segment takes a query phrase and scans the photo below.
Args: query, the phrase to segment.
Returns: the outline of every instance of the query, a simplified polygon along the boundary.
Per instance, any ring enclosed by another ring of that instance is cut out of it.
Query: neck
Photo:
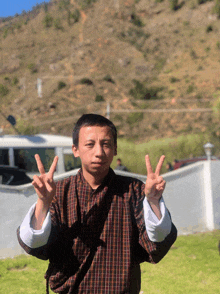
[[[109,171],[109,170],[104,173],[100,174],[96,173],[92,174],[88,172],[84,169],[82,167],[83,175],[85,179],[94,190],[98,188],[102,183],[104,179],[107,175]]]

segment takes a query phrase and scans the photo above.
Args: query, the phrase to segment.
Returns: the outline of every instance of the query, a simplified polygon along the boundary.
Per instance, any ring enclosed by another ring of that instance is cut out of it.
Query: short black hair
[[[73,146],[74,144],[77,148],[78,147],[79,137],[79,132],[82,127],[89,126],[99,126],[101,127],[106,126],[110,127],[114,141],[115,147],[117,144],[117,131],[115,126],[110,120],[105,117],[101,115],[95,114],[83,114],[78,120],[75,125],[73,129]]]

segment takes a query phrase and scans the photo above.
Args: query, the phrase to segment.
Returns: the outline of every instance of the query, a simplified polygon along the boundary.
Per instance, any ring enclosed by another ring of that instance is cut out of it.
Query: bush
[[[152,99],[156,99],[158,98],[157,93],[163,89],[161,88],[152,87],[150,88],[146,88],[141,82],[137,80],[133,80],[133,82],[135,85],[135,87],[131,89],[130,88],[129,94],[135,98],[135,99],[140,100]]]
[[[12,85],[17,85],[19,83],[19,79],[16,77],[15,76],[12,80]]]
[[[103,96],[102,95],[98,95],[97,93],[95,100],[97,102],[101,102],[105,101]]]
[[[73,22],[78,22],[80,18],[80,11],[78,9],[74,9],[76,10],[70,14],[71,18],[75,21]]]
[[[131,16],[131,21],[130,19],[131,23],[132,23],[137,26],[139,27],[143,27],[144,25],[144,24],[138,16],[134,13],[132,13]]]
[[[213,29],[212,25],[208,25],[206,29],[206,33],[212,32],[213,30]]]
[[[176,9],[177,11],[178,5],[178,0],[170,0],[170,6],[171,10],[175,11]]]
[[[132,113],[127,117],[126,122],[130,125],[132,125],[139,122],[143,120],[143,113]]]
[[[114,81],[108,73],[103,79],[103,80],[108,82],[115,83]]]
[[[80,81],[80,85],[81,84],[93,85],[93,83],[90,79],[86,78],[82,78]]]
[[[66,88],[66,83],[62,81],[59,81],[58,84],[58,90],[60,90],[64,88],[65,86]]]
[[[37,70],[37,66],[33,63],[29,63],[31,64],[28,64],[27,68],[32,72],[30,73],[35,73],[39,70]]]
[[[174,83],[179,81],[179,79],[175,77],[171,77],[170,80],[171,83]]]
[[[55,20],[54,18],[54,25],[55,29],[59,30],[63,30],[63,26],[62,26],[60,18],[56,18]]]
[[[220,18],[220,0],[216,0],[215,4],[213,8],[213,12],[217,15],[218,18]]]
[[[47,28],[51,27],[53,24],[53,17],[51,15],[47,14],[46,15],[43,21],[44,26]]]
[[[5,96],[9,93],[9,89],[5,86],[2,84],[0,84],[0,94],[1,96]]]

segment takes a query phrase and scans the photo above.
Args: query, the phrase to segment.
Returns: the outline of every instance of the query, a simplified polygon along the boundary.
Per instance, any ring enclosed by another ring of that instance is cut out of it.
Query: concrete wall
[[[177,227],[179,235],[184,234],[189,234],[216,229],[220,229],[220,161],[202,161],[165,174],[163,176],[167,183],[164,195],[165,202],[172,216],[173,221]],[[0,185],[0,258],[11,257],[23,253],[17,241],[16,234],[16,229],[21,223],[30,206],[36,201],[37,197],[31,184],[27,184],[19,187],[9,187]],[[117,171],[117,173],[136,177],[145,182],[146,176]],[[77,172],[76,170],[55,177],[55,181],[61,179]]]

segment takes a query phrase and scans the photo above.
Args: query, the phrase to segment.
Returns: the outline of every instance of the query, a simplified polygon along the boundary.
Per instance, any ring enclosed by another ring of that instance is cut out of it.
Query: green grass
[[[144,263],[141,265],[142,277],[142,284],[141,291],[145,294],[153,294],[157,293],[164,294],[184,294],[188,293],[197,294],[216,294],[220,293],[219,282],[219,271],[220,257],[218,251],[218,242],[220,239],[220,230],[216,230],[212,232],[201,233],[185,236],[179,236],[172,248],[161,262],[155,265]],[[0,293],[3,294],[45,293],[45,285],[44,274],[46,270],[48,262],[36,259],[36,258],[24,255],[11,259],[0,260]]]
[[[10,258],[0,260],[0,294],[26,294],[37,293],[41,294],[46,292],[46,288],[45,283],[44,274],[46,271],[48,262],[46,261],[39,260],[31,256],[21,255],[12,259]]]
[[[212,294],[216,294],[220,293],[219,280],[219,271],[220,257],[218,251],[218,242],[220,239],[220,231],[217,230],[212,232],[195,234],[186,236],[179,236],[173,247],[162,261],[155,265],[148,264],[146,263],[142,264],[142,288],[143,294],[153,294],[157,293],[164,294],[183,294],[187,293],[198,294],[207,293]]]

